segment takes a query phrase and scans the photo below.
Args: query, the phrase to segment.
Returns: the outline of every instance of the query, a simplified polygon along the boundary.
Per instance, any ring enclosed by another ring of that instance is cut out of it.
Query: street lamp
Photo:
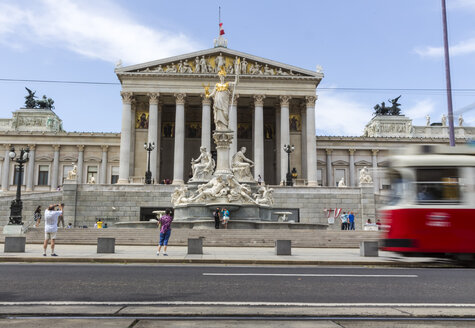
[[[16,182],[17,184],[16,199],[11,202],[9,224],[19,225],[23,224],[22,221],[22,210],[21,191],[21,187],[23,168],[23,164],[29,160],[29,147],[20,150],[20,155],[16,158],[15,148],[12,146],[9,153],[9,156],[11,160],[19,164],[18,178]]]
[[[151,184],[152,182],[152,173],[150,170],[150,161],[151,151],[154,150],[155,146],[155,144],[154,142],[150,143],[150,141],[147,146],[147,143],[144,143],[144,148],[148,153],[148,168],[146,172],[145,173],[145,183],[147,184]]]
[[[293,184],[292,179],[292,175],[290,169],[290,155],[294,150],[295,149],[294,145],[284,145],[283,149],[288,155],[288,168],[286,176],[286,185],[288,186],[292,186]]]

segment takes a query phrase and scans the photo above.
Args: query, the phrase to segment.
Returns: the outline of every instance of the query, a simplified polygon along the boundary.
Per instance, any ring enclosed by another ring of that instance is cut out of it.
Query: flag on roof
[[[219,23],[219,35],[224,35],[225,33],[223,27],[223,23]]]

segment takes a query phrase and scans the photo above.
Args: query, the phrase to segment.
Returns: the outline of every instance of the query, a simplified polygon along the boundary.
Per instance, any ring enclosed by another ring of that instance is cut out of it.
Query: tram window
[[[458,168],[431,167],[429,168],[417,168],[416,170],[417,198],[419,203],[455,203],[460,202],[460,194],[459,175]]]
[[[390,182],[391,196],[391,197],[388,202],[389,205],[395,205],[400,202],[403,197],[406,183],[407,182],[402,179],[402,177],[400,173],[395,171],[390,171],[388,177],[389,175]]]

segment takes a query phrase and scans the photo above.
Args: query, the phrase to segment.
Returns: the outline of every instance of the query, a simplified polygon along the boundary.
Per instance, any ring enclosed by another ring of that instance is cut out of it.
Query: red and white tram
[[[386,228],[383,236],[382,245],[383,250],[398,252],[408,256],[423,255],[437,257],[453,257],[464,260],[475,261],[475,148],[468,145],[452,147],[437,145],[421,145],[414,147],[409,147],[399,154],[391,157],[389,175],[393,192],[393,196],[388,206],[381,210],[380,215],[383,224]]]

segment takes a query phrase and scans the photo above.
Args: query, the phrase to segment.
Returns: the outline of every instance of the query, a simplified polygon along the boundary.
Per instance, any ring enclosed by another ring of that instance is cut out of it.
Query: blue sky
[[[397,0],[227,1],[98,0],[94,1],[78,0],[0,0],[0,79],[118,82],[113,70],[119,58],[125,66],[212,47],[213,38],[217,37],[218,5],[222,8],[222,18],[229,48],[312,70],[321,65],[326,75],[317,91],[319,98],[316,105],[317,135],[362,135],[365,123],[372,119],[373,105],[401,95],[402,113],[413,119],[415,125],[425,125],[425,115],[430,114],[432,122],[440,122],[441,115],[447,112],[446,93],[437,90],[445,88],[441,8],[440,0]],[[55,100],[55,112],[62,118],[66,131],[120,132],[121,112],[120,85],[13,82],[0,81],[0,117],[7,118],[24,104],[25,86],[37,91],[38,96],[45,94]],[[454,112],[475,104],[475,0],[447,0]],[[475,125],[475,109],[463,113],[466,125]]]

